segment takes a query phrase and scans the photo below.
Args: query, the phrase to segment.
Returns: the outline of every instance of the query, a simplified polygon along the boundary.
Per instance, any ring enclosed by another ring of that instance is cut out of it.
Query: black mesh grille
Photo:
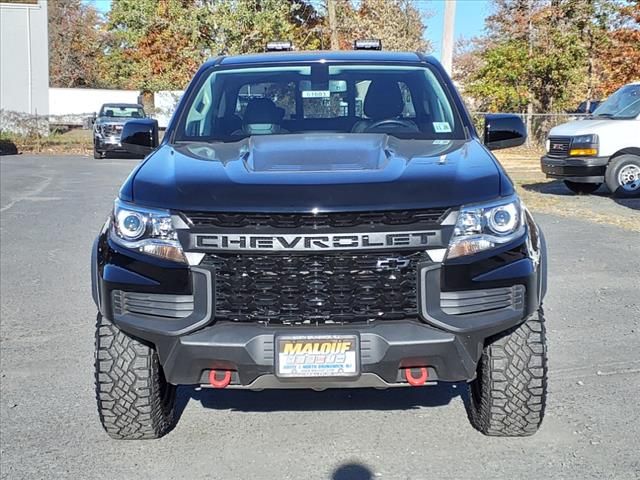
[[[432,225],[439,224],[444,218],[449,209],[441,208],[437,209],[407,210],[382,212],[344,212],[317,214],[313,214],[231,213],[183,212],[192,225],[199,227],[258,229],[264,228],[287,229],[307,227],[316,229],[385,226],[426,225]]]
[[[293,324],[345,323],[359,321],[404,319],[417,316],[417,263],[428,258],[422,251],[403,255],[393,254],[370,254],[336,253],[328,255],[271,254],[267,255],[207,255],[201,264],[215,266],[215,319],[249,322],[263,322]]]
[[[548,156],[552,157],[563,158],[567,157],[569,153],[571,139],[568,137],[549,137],[549,149]]]

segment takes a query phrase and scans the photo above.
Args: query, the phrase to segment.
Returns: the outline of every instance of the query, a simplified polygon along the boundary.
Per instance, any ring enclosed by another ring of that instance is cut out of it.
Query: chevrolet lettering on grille
[[[236,234],[192,234],[191,239],[191,249],[211,251],[319,251],[341,250],[417,248],[424,247],[441,246],[442,242],[441,231],[437,230],[430,231],[404,232],[387,232],[311,235],[258,235]]]

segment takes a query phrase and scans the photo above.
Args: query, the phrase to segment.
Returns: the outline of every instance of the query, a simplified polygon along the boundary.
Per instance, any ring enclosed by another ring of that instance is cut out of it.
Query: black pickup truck
[[[176,385],[234,389],[349,388],[419,387],[443,382],[468,382],[468,413],[473,426],[487,435],[522,436],[536,433],[544,415],[547,379],[546,341],[542,304],[546,289],[546,254],[543,234],[515,192],[513,184],[490,150],[520,145],[527,134],[519,118],[507,115],[488,116],[482,141],[453,85],[438,61],[420,54],[359,50],[334,52],[279,52],[215,58],[202,66],[188,88],[160,145],[155,120],[139,119],[125,123],[121,142],[130,152],[148,155],[127,178],[92,251],[93,298],[98,308],[95,374],[99,415],[105,429],[114,439],[156,438],[168,432],[176,422]]]
[[[127,152],[121,143],[121,134],[124,124],[131,119],[146,117],[143,106],[139,104],[109,103],[103,105],[94,120],[93,129],[93,151],[95,159],[101,159],[110,153],[122,153]]]

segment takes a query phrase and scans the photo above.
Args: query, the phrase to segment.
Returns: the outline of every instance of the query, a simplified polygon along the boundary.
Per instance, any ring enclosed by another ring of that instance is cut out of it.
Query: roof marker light
[[[355,40],[353,46],[353,50],[382,50],[382,44],[380,39],[363,39],[361,40]]]
[[[291,41],[273,41],[267,43],[265,50],[268,52],[281,51],[289,51],[293,50],[293,46]]]

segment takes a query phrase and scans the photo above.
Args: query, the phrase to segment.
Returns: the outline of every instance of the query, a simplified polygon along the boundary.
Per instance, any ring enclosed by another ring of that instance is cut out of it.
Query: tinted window
[[[100,116],[122,118],[144,118],[145,116],[143,109],[136,107],[125,106],[111,105],[104,105],[101,110]]]
[[[386,133],[403,138],[454,139],[464,138],[464,133],[458,113],[436,75],[428,68],[416,66],[345,64],[314,64],[306,65],[251,68],[213,69],[206,73],[192,97],[187,102],[186,113],[178,124],[175,140],[220,141],[236,141],[247,136],[314,132],[319,131],[342,133]]]
[[[630,84],[622,87],[614,93],[595,110],[594,115],[599,116],[624,119],[636,118],[640,113],[640,84]]]

